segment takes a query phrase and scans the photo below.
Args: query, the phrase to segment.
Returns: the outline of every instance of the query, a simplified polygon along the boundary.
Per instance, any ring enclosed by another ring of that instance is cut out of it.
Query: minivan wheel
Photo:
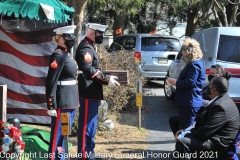
[[[176,93],[172,92],[171,87],[167,84],[166,79],[165,77],[164,82],[164,91],[165,97],[169,100],[173,100],[175,95],[175,94]]]

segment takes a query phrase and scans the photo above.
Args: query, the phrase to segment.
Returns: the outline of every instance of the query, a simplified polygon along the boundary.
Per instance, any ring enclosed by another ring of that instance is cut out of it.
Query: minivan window
[[[123,37],[117,37],[111,45],[109,49],[111,51],[121,50],[122,42]],[[120,45],[120,43],[121,43],[121,44]]]
[[[128,50],[133,50],[135,48],[136,38],[135,36],[129,36],[124,46],[125,49]]]
[[[179,51],[181,47],[179,40],[171,38],[155,37],[142,37],[142,41],[141,48],[142,51]]]
[[[240,63],[240,37],[238,36],[220,35],[218,50],[217,56],[217,60],[232,62]]]
[[[117,38],[116,38],[110,47],[110,50],[113,51],[122,50],[123,48],[127,50],[130,50],[135,48],[136,37],[134,36],[121,36]]]

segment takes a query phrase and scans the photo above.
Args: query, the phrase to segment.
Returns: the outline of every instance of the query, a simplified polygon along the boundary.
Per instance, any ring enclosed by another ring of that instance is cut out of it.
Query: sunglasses
[[[212,65],[211,68],[220,69],[222,73],[224,72],[224,68],[220,65],[218,64],[214,64],[216,65]]]

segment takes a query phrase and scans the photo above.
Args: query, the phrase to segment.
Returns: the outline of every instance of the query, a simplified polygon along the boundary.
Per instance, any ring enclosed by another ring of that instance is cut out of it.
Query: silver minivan
[[[211,65],[216,64],[222,65],[226,71],[232,72],[232,77],[230,80],[230,84],[228,93],[236,104],[240,107],[240,48],[240,27],[215,27],[213,28],[206,29],[196,32],[191,38],[195,39],[200,43],[201,49],[203,53],[203,60],[206,71],[206,77],[209,74]],[[179,53],[177,57],[170,66],[168,70],[167,76],[174,78],[178,78],[181,71],[184,67],[184,63],[180,59],[181,53]],[[174,86],[169,86],[165,80],[164,87],[165,97],[168,99],[173,99],[176,87]],[[205,78],[206,82],[207,82],[207,77]]]
[[[177,37],[171,36],[165,36],[158,34],[123,34],[125,35],[121,35],[116,38],[108,49],[108,52],[115,52],[124,49],[130,52],[134,52],[134,57],[135,59],[139,59],[141,63],[139,64],[138,68],[140,71],[141,75],[149,79],[164,79],[167,73],[167,71],[170,65],[174,59],[176,59],[177,54],[179,51],[181,47],[180,41]]]

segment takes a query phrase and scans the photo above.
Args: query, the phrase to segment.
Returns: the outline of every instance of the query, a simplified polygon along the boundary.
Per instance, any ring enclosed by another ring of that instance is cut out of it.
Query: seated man
[[[212,65],[210,69],[210,74],[208,76],[208,81],[210,82],[214,77],[218,77],[221,76],[227,79],[228,81],[231,77],[231,73],[230,72],[226,72],[224,68],[220,65],[218,64],[214,64],[216,65]],[[179,127],[179,115],[174,115],[169,118],[169,124],[172,131],[175,136],[176,130],[177,132],[180,128]],[[211,99],[208,94],[207,92],[209,84],[210,83],[205,83],[202,92],[202,105],[203,107],[207,106]]]
[[[173,154],[174,158],[187,159],[195,158],[199,157],[204,159],[215,158],[217,159],[221,157],[226,153],[228,148],[230,144],[234,143],[236,137],[240,127],[240,121],[239,112],[235,104],[227,93],[228,89],[229,83],[224,77],[214,77],[209,84],[209,88],[208,92],[212,100],[210,102],[208,106],[204,107],[203,106],[196,116],[194,125],[184,130],[177,131],[175,135],[176,141],[176,150]]]

